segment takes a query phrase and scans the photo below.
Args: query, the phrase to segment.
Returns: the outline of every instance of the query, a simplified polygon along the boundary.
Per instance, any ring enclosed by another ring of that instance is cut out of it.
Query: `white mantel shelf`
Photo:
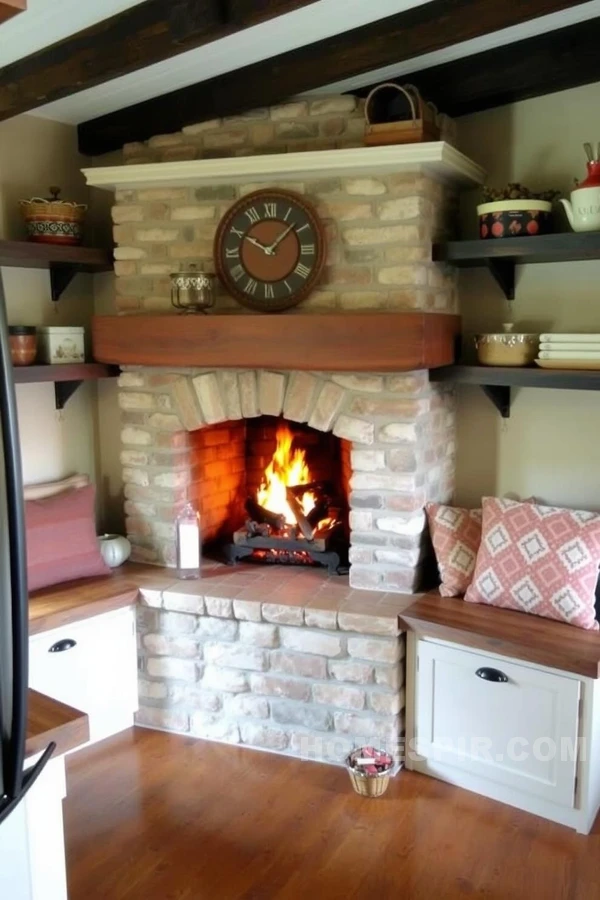
[[[222,184],[257,183],[270,183],[336,176],[358,176],[410,172],[421,173],[436,179],[466,187],[482,184],[486,174],[480,166],[445,141],[414,144],[273,154],[242,157],[101,167],[82,169],[88,185],[108,190],[157,186],[188,187]]]

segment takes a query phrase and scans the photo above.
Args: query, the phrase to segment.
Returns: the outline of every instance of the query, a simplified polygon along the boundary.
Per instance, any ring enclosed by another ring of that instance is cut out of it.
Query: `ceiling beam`
[[[275,104],[289,97],[431,52],[573,6],[573,0],[433,0],[409,10],[315,43],[103,116],[79,125],[79,146],[82,153],[95,155],[119,148],[127,142],[147,139],[154,134],[179,131],[183,126],[217,117],[238,114],[255,107]]]
[[[0,121],[103,83],[198,47],[263,21],[308,5],[313,0],[191,0],[147,0],[44,49],[0,69]],[[25,0],[8,0],[9,3],[25,4]],[[2,7],[8,4],[0,0],[0,21]]]
[[[27,0],[0,0],[0,23],[6,21],[15,15],[26,10],[27,6]]]
[[[600,17],[442,65],[404,75],[397,83],[414,83],[423,95],[450,116],[457,117],[519,101],[600,81]],[[366,96],[369,87],[356,92]],[[561,112],[557,106],[557,117]]]

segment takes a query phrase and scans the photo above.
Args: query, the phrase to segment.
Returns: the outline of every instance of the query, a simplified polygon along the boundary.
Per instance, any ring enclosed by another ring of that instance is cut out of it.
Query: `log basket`
[[[372,146],[437,141],[440,137],[440,129],[438,119],[438,111],[434,105],[424,101],[416,87],[409,84],[401,86],[389,81],[375,87],[365,100],[365,145]],[[395,121],[381,121],[381,92],[394,90],[404,102],[396,105],[400,107],[398,113],[402,118]]]

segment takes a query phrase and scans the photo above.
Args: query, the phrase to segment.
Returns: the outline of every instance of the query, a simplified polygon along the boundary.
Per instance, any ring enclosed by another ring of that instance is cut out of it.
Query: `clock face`
[[[313,208],[303,198],[291,192],[275,190],[262,190],[247,195],[235,204],[226,214],[219,225],[215,239],[215,263],[220,279],[227,290],[245,306],[264,311],[279,311],[295,305],[305,298],[316,284],[322,272],[325,260],[325,243],[323,226]]]

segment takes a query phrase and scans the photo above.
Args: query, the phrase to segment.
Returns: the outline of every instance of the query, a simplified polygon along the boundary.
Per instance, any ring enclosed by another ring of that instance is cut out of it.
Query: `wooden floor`
[[[133,730],[73,756],[68,761],[68,796],[65,807],[70,900],[329,900],[474,900],[598,900],[600,896],[600,826],[588,837],[415,773],[401,772],[382,799],[368,800],[353,795],[345,770],[150,731]]]

